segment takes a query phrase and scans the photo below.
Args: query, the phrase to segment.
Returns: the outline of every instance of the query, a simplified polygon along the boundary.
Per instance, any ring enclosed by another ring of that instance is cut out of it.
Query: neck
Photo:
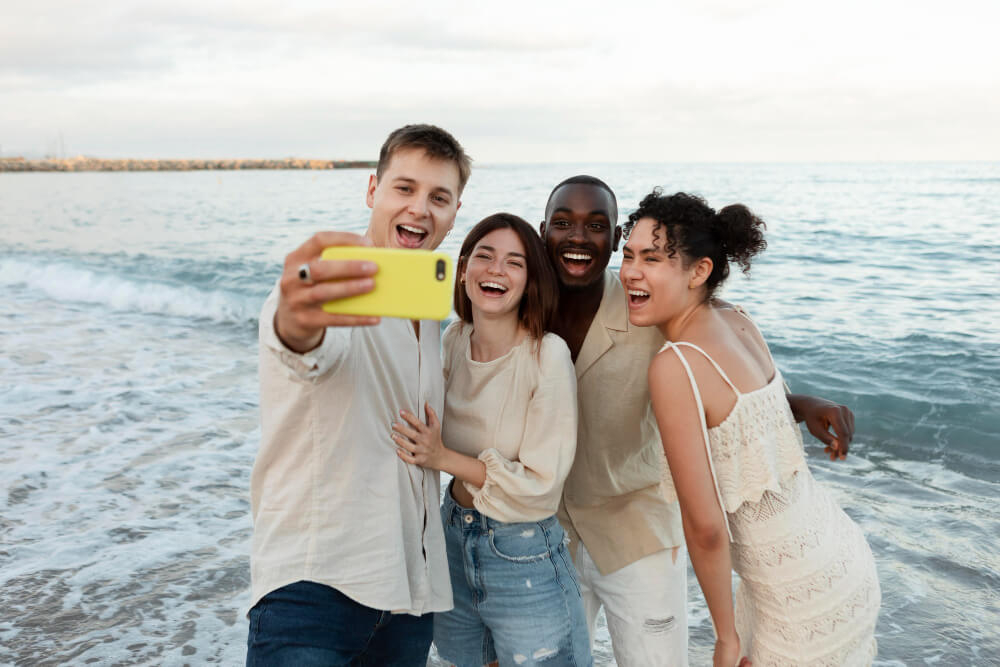
[[[581,316],[588,316],[592,318],[599,308],[604,292],[604,279],[602,274],[601,278],[593,283],[580,287],[569,287],[561,283],[559,285],[559,293],[558,312],[560,320],[568,319],[573,320]]]
[[[511,349],[521,342],[527,333],[518,320],[517,311],[498,316],[492,316],[473,309],[473,331],[470,338],[470,351],[473,360],[479,362],[488,362],[507,354]]]
[[[692,324],[698,321],[710,311],[711,307],[708,301],[691,301],[664,322],[656,325],[666,340],[673,341],[682,340]]]

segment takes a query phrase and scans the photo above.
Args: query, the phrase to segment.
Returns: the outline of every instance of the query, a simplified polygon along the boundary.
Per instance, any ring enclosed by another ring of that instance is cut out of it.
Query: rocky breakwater
[[[353,168],[375,168],[375,161],[325,160],[294,158],[274,159],[105,159],[79,156],[72,158],[31,160],[20,157],[0,158],[0,172],[51,172],[104,171],[171,171],[216,170],[282,169],[304,169],[319,170]]]

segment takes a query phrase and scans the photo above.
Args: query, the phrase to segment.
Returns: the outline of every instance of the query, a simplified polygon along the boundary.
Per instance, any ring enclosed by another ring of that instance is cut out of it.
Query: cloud
[[[4,10],[4,19],[0,25],[0,75],[7,86],[29,87],[35,85],[95,82],[170,68],[171,55],[156,48],[155,30],[148,26],[130,24],[121,29],[121,12],[109,7],[70,2],[66,3],[21,3]]]
[[[957,0],[946,10],[926,2],[843,0],[836,4],[722,0],[693,3],[577,2],[570,11],[554,4],[513,0],[502,7],[453,2],[371,3],[349,7],[321,1],[204,3],[187,0],[109,1],[92,6],[61,0],[11,5],[0,28],[0,144],[37,147],[62,130],[71,152],[157,157],[287,156],[364,158],[372,153],[392,126],[415,121],[439,122],[459,133],[483,161],[774,159],[848,159],[859,156],[995,157],[1000,150],[992,115],[1000,111],[1000,63],[992,52],[992,27],[1000,18],[1000,9],[988,2]]]
[[[207,3],[154,1],[138,4],[122,0],[94,5],[51,0],[15,5],[6,10],[0,29],[0,73],[6,86],[79,86],[156,75],[202,63],[224,63],[266,68],[269,62],[291,61],[304,54],[319,60],[345,56],[374,60],[394,59],[398,69],[399,59],[462,62],[468,58],[494,57],[498,54],[541,54],[588,49],[594,42],[593,30],[555,33],[521,24],[517,12],[495,17],[471,7],[456,15],[430,12],[427,5],[394,6],[390,3],[372,3],[354,7],[264,2]]]

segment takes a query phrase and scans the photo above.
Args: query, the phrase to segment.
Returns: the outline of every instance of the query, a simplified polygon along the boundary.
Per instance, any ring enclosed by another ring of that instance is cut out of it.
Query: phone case
[[[417,320],[421,319],[444,320],[450,315],[453,295],[452,262],[446,254],[434,251],[350,246],[327,247],[320,257],[325,260],[366,260],[375,262],[379,268],[375,276],[375,289],[369,293],[325,303],[323,309],[330,313],[393,317]]]

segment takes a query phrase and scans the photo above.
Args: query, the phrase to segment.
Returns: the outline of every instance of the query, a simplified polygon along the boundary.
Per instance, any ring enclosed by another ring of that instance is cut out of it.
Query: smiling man
[[[616,196],[604,182],[591,176],[575,176],[557,185],[549,196],[540,230],[559,282],[560,298],[554,329],[568,343],[576,368],[579,415],[576,457],[564,487],[559,517],[571,540],[571,552],[577,567],[591,639],[598,610],[604,606],[617,664],[623,667],[687,665],[686,558],[679,506],[665,500],[659,489],[663,456],[646,380],[649,363],[665,341],[656,327],[639,327],[629,324],[627,297],[616,275],[606,269],[621,236]],[[810,431],[837,453],[846,453],[853,429],[853,417],[847,408],[811,396],[788,396],[797,420],[805,420]],[[826,430],[833,426],[836,437]]]
[[[438,507],[440,489],[439,474],[402,462],[387,435],[400,407],[420,415],[425,404],[444,412],[439,323],[328,314],[321,304],[372,290],[378,268],[365,261],[320,261],[320,254],[327,245],[368,245],[393,248],[436,248],[453,227],[471,161],[451,134],[431,125],[409,125],[391,133],[381,149],[377,171],[370,177],[365,199],[372,213],[366,235],[320,231],[286,257],[282,276],[263,306],[260,320],[261,444],[250,481],[254,529],[251,558],[252,596],[247,665],[374,665],[425,666],[432,635],[432,612],[451,609],[452,599]]]

